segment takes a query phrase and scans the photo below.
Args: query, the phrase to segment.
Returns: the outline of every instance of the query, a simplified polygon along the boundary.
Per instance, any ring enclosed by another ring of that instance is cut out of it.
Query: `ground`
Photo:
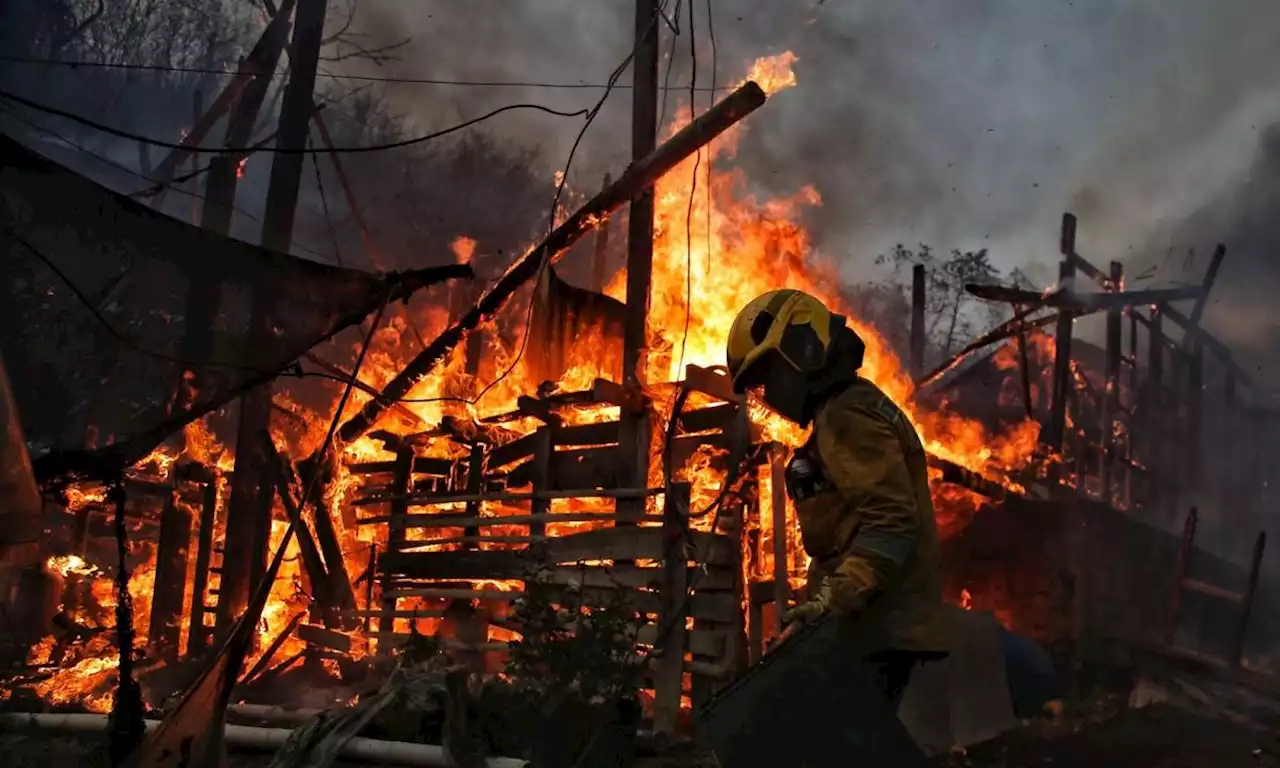
[[[1038,723],[937,761],[940,768],[1111,768],[1280,768],[1280,736],[1244,724],[1159,705],[1137,710],[1122,710],[1101,720],[1081,725],[1067,721]],[[101,737],[43,733],[39,734],[0,734],[0,766],[7,768],[107,768]],[[232,754],[228,768],[261,768],[270,758],[263,754]],[[692,768],[698,761],[663,761],[664,768]],[[372,767],[371,763],[338,763],[339,768]]]

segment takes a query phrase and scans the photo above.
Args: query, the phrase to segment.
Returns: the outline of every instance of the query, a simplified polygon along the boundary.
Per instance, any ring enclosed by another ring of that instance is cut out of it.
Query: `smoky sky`
[[[661,24],[662,76],[671,67],[667,114],[686,101],[694,63],[688,36],[695,40],[698,85],[711,85],[713,32],[718,85],[738,81],[754,58],[789,50],[797,55],[798,86],[777,95],[751,118],[737,160],[757,188],[781,195],[813,183],[825,203],[808,218],[816,244],[852,281],[871,275],[873,257],[898,243],[947,249],[988,247],[998,266],[1021,266],[1042,283],[1052,283],[1060,214],[1069,209],[1080,217],[1079,250],[1097,263],[1123,259],[1132,275],[1154,268],[1145,286],[1199,278],[1214,242],[1225,241],[1230,250],[1220,285],[1242,287],[1236,314],[1210,311],[1210,324],[1229,341],[1250,339],[1275,327],[1264,303],[1280,272],[1269,254],[1232,247],[1235,191],[1257,181],[1266,128],[1280,116],[1280,6],[1269,0],[1076,0],[907,0],[896,2],[785,0],[692,0],[694,21],[682,1],[673,58],[670,26]],[[626,0],[474,0],[470,2],[362,0],[359,21],[374,38],[412,37],[400,60],[383,66],[383,74],[438,78],[600,83],[631,49],[635,6]],[[397,109],[425,127],[442,125],[507,103],[525,101],[572,109],[592,106],[600,91],[405,85],[391,90]],[[570,173],[571,184],[593,190],[606,170],[620,171],[629,157],[630,90],[617,90],[585,138]],[[494,120],[488,131],[541,151],[550,168],[561,168],[581,120],[519,114]],[[1269,221],[1249,223],[1249,247],[1258,246]],[[1193,216],[1205,226],[1185,226]]]

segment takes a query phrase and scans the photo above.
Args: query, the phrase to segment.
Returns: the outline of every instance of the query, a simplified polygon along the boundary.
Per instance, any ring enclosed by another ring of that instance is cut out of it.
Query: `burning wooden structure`
[[[355,399],[337,435],[338,460],[289,461],[284,429],[259,432],[237,448],[261,459],[238,467],[242,492],[232,494],[230,457],[202,455],[208,436],[189,426],[186,447],[144,459],[126,479],[135,537],[150,544],[134,553],[132,586],[150,661],[169,664],[201,656],[230,625],[266,569],[266,553],[293,523],[299,535],[261,623],[261,641],[246,678],[274,675],[305,659],[330,662],[393,649],[412,631],[441,633],[481,666],[520,632],[510,619],[510,600],[531,589],[597,606],[623,600],[644,617],[634,641],[645,650],[656,727],[671,731],[686,700],[695,706],[762,652],[791,599],[801,596],[807,562],[778,476],[800,432],[732,393],[724,377],[703,366],[718,363],[733,311],[757,294],[787,283],[839,304],[817,268],[804,263],[808,240],[782,203],[752,209],[734,198],[732,174],[715,175],[689,155],[708,143],[709,116],[724,128],[764,101],[763,91],[745,87],[636,162],[470,303],[454,297],[454,320],[411,358],[392,339],[378,351],[391,361],[371,382],[310,352],[303,359],[354,385]],[[1119,262],[1102,271],[1075,250],[1075,218],[1062,221],[1060,285],[1048,294],[974,285],[977,296],[1013,305],[1014,316],[960,356],[1000,343],[995,369],[1015,371],[1021,400],[991,425],[929,405],[927,387],[959,362],[923,376],[924,272],[914,273],[910,366],[904,367],[875,329],[854,321],[869,343],[864,373],[905,406],[929,448],[952,599],[996,609],[1007,624],[1047,640],[1083,638],[1107,620],[1133,634],[1170,624],[1170,583],[1220,597],[1232,592],[1247,619],[1255,588],[1211,586],[1236,574],[1190,575],[1185,557],[1137,519],[1167,520],[1210,491],[1224,508],[1259,502],[1264,413],[1241,396],[1249,377],[1198,323],[1224,252],[1219,249],[1202,287],[1128,292]],[[551,267],[571,245],[660,178],[656,229],[630,239],[651,250],[606,285],[601,245],[593,259],[594,291],[577,290],[584,312],[546,311],[561,281]],[[535,277],[533,322],[546,341],[482,408],[474,385],[486,364],[481,325]],[[86,603],[106,604],[90,568],[93,535],[107,499],[96,489],[70,488],[66,521],[69,541],[48,565],[65,578],[64,615],[84,618]],[[111,672],[107,638],[83,637],[74,621],[37,649],[38,663],[59,666],[64,647],[80,644],[79,658],[35,686],[48,700],[89,703]],[[1073,321],[1096,312],[1107,316],[1101,380],[1078,355]],[[1202,450],[1215,424],[1235,449],[1252,440],[1239,454]],[[759,270],[712,269],[713,250]],[[1160,596],[1139,609],[1120,585]],[[307,420],[279,397],[272,407],[284,419]],[[949,378],[953,388],[984,370],[975,365]],[[1078,291],[1080,277],[1098,282],[1098,292]],[[1097,568],[1100,542],[1116,547]],[[804,191],[791,204],[811,203],[817,193]]]

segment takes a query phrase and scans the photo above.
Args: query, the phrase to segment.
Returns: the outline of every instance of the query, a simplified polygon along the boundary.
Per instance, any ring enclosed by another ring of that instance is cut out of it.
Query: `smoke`
[[[1232,248],[1220,287],[1258,285],[1244,262],[1257,258],[1232,247],[1232,217],[1223,211],[1193,230],[1174,227],[1211,203],[1228,212],[1235,192],[1260,170],[1259,138],[1280,113],[1275,85],[1280,81],[1280,8],[1264,0],[1150,0],[1029,3],[1016,0],[915,0],[909,3],[711,0],[720,85],[738,80],[754,58],[788,49],[797,53],[800,86],[780,94],[751,119],[738,161],[762,190],[782,195],[812,182],[825,200],[810,222],[818,247],[841,260],[849,280],[868,275],[872,258],[898,242],[948,248],[988,248],[1001,268],[1021,266],[1043,282],[1053,281],[1058,220],[1065,209],[1081,216],[1080,249],[1097,263],[1122,258],[1132,274],[1155,265],[1154,282],[1198,278],[1215,241]],[[365,3],[360,20],[377,36],[413,38],[402,59],[382,69],[393,76],[600,83],[630,50],[633,28],[632,2],[580,3],[563,0],[480,0],[465,4]],[[399,108],[423,124],[440,125],[514,101],[534,101],[561,109],[591,106],[599,91],[404,85],[394,91]],[[630,91],[615,92],[586,139],[569,177],[572,184],[594,190],[605,170],[624,167],[629,155]],[[580,122],[555,118],[518,116],[495,121],[488,129],[541,149],[555,168],[561,166]],[[682,3],[666,115],[687,98],[690,73],[688,3]],[[711,84],[711,50],[706,1],[693,0],[699,85]],[[1197,248],[1195,267],[1183,275],[1181,258],[1163,263],[1170,249]],[[663,76],[672,34],[662,23]],[[1254,321],[1252,331],[1268,332],[1273,324]]]

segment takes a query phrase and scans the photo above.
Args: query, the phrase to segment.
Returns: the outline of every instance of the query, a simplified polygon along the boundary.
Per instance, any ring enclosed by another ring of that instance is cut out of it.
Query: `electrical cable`
[[[539,88],[553,90],[610,90],[608,84],[555,82],[476,80],[403,77],[344,74],[318,72],[316,77],[325,79],[393,84],[504,88]],[[236,76],[237,72],[214,68],[188,67],[100,62],[57,60],[5,55],[0,55],[0,62],[76,68],[160,72]],[[629,90],[635,86],[628,84],[613,86],[613,90]],[[286,74],[282,71],[269,73],[274,79]],[[668,25],[678,34],[678,28],[667,18]],[[706,92],[714,89],[700,88],[699,91]],[[714,90],[731,90],[728,86]],[[683,90],[683,86],[677,85],[676,90]],[[245,72],[245,76],[257,74]]]
[[[668,50],[666,74],[663,79],[661,104],[657,124],[659,131],[664,124],[668,105],[669,83],[674,67],[675,52],[680,32],[679,27],[668,22],[668,26],[672,29],[673,33],[670,46]],[[677,4],[673,15],[678,19],[682,0],[676,0]]]
[[[692,282],[692,230],[691,223],[694,204],[698,183],[698,173],[700,168],[703,149],[699,148],[696,154],[686,212],[686,273],[685,317],[678,364],[676,370],[678,374],[683,369],[691,318]],[[696,0],[690,0],[688,8],[689,35],[691,60],[690,111],[690,122],[696,117],[696,96],[697,70],[696,29],[694,17],[694,4]]]
[[[706,148],[708,167],[707,171],[708,181],[706,188],[707,228],[706,237],[706,249],[707,253],[705,270],[706,274],[710,274],[711,265],[712,245],[713,208],[711,176],[713,169],[713,154],[710,143]],[[718,66],[718,55],[711,0],[706,0],[706,18],[711,54],[711,90],[713,94],[717,90]],[[711,102],[715,101],[712,95]]]
[[[479,116],[441,130],[410,139],[368,146],[324,148],[250,147],[215,147],[195,146],[158,140],[121,130],[95,121],[72,112],[47,105],[19,96],[0,88],[0,97],[35,110],[67,119],[98,131],[124,139],[163,148],[201,154],[232,154],[249,153],[257,151],[288,155],[329,154],[355,154],[385,151],[411,146],[433,140],[462,130],[506,112],[517,110],[534,110],[561,117],[576,117],[588,115],[589,111],[584,109],[571,112],[556,110],[541,105],[525,103],[506,105]]]
[[[341,255],[335,228],[331,217],[317,156],[311,155],[311,160],[315,175],[316,182],[328,232],[333,250],[333,256],[339,266],[344,266]],[[313,138],[308,130],[308,146],[313,145]]]

